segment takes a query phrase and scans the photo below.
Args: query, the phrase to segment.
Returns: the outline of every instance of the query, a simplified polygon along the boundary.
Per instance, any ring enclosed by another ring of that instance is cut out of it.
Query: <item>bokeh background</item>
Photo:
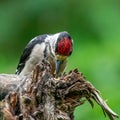
[[[71,35],[74,40],[74,50],[72,55],[69,59],[68,64],[66,71],[76,68],[83,72],[86,77],[97,89],[101,91],[103,98],[108,100],[107,102],[112,109],[120,115],[120,1],[118,0],[18,0],[1,0],[0,3],[0,73],[14,73],[19,60],[19,58],[25,46],[29,40],[36,36],[40,34],[49,33],[56,33],[62,31],[68,31]],[[93,110],[87,101],[85,104],[75,109],[75,120],[108,120],[108,118],[105,118],[100,108],[96,103]]]

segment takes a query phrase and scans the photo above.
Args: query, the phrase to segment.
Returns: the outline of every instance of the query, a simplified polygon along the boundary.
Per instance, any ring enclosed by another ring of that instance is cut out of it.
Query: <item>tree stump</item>
[[[5,98],[2,100],[1,107],[1,112],[4,120],[73,120],[74,118],[73,113],[75,108],[78,106],[83,105],[86,100],[90,103],[93,108],[93,104],[94,105],[92,101],[94,100],[100,105],[103,110],[108,116],[110,120],[115,120],[113,119],[118,118],[118,115],[111,110],[106,103],[100,96],[99,93],[91,83],[85,79],[85,77],[76,69],[58,78],[53,77],[50,73],[51,69],[50,65],[47,61],[43,61],[41,64],[36,66],[32,73],[28,75],[21,78],[19,76],[13,75],[0,75],[0,85],[1,83],[0,90],[1,90],[0,94],[2,95],[7,94]],[[3,83],[3,79],[4,77],[4,81]]]

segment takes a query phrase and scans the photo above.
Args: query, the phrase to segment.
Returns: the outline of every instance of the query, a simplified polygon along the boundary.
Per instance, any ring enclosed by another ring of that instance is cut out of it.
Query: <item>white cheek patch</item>
[[[60,34],[61,33],[57,33],[51,36],[52,35],[49,35],[47,36],[45,40],[46,43],[47,41],[50,45],[50,49],[51,53],[55,58],[55,46],[58,38]]]

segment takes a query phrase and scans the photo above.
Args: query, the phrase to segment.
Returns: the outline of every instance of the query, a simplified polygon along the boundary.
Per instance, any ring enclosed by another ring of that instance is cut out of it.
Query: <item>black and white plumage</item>
[[[25,48],[21,57],[19,63],[17,67],[16,74],[23,76],[31,72],[36,64],[40,63],[43,59],[47,59],[50,63],[52,67],[52,74],[56,74],[56,76],[59,76],[64,71],[66,64],[68,56],[70,56],[72,52],[72,45],[73,47],[72,39],[69,34],[68,32],[59,32],[61,33],[51,34],[46,34],[38,36],[34,38],[29,42]]]

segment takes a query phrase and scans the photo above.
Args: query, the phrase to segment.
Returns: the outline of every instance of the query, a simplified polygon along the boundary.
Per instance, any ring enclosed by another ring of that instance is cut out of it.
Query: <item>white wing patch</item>
[[[31,72],[32,72],[33,68],[34,70],[35,65],[41,62],[44,58],[44,57],[45,43],[40,43],[42,44],[36,44],[32,51],[32,52],[28,60],[27,62],[26,60],[25,66],[21,72],[20,75],[22,76],[27,74]]]

